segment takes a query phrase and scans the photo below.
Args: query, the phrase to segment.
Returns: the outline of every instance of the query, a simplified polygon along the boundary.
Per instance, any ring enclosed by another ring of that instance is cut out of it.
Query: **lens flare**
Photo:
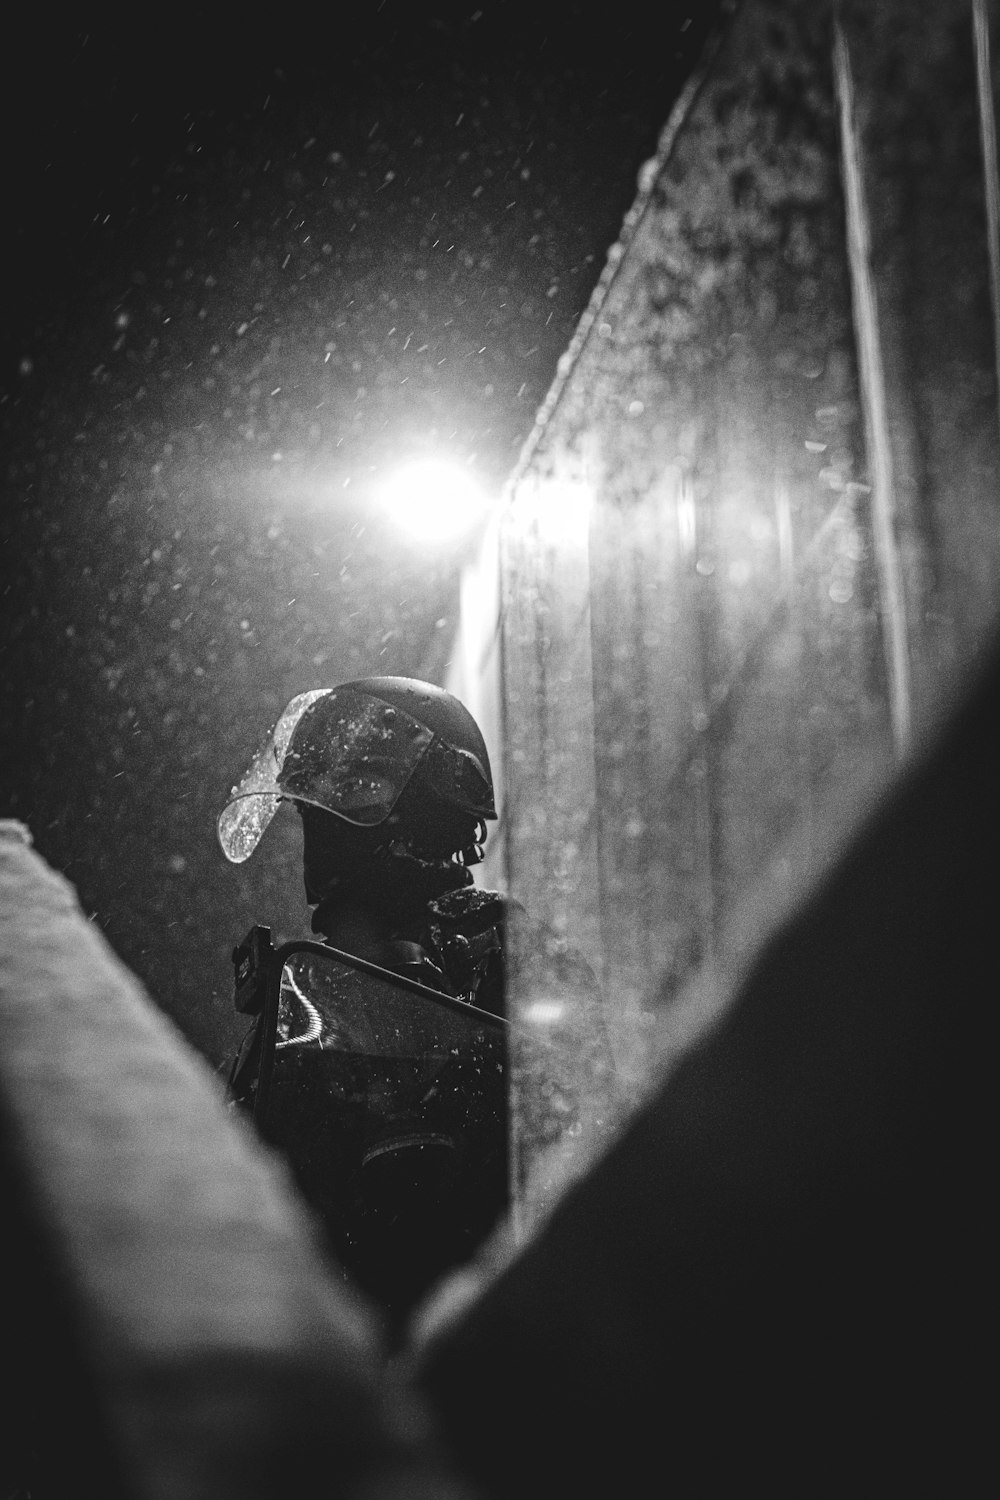
[[[404,465],[387,477],[379,492],[380,501],[396,523],[417,539],[435,543],[447,543],[463,539],[486,518],[487,498],[481,486],[467,468],[456,462],[438,458],[422,458]]]

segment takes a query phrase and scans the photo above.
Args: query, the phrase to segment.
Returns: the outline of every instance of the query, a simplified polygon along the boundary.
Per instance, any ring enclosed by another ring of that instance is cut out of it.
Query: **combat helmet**
[[[492,774],[485,741],[471,713],[453,694],[431,683],[400,676],[373,676],[299,694],[291,699],[240,781],[234,786],[218,820],[218,837],[227,859],[238,864],[250,857],[283,800],[321,809],[356,827],[374,828],[388,821],[416,777],[423,792],[447,813],[475,823],[496,818]],[[405,827],[395,832],[406,839]]]

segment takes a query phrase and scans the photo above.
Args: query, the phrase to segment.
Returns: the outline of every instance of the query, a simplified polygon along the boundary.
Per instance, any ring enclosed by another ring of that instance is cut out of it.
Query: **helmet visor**
[[[359,826],[375,826],[386,820],[434,738],[432,731],[403,711],[371,695],[352,689],[319,689],[293,697],[231,796],[218,821],[219,840],[226,857],[236,864],[245,861],[252,853],[283,799],[313,804]]]

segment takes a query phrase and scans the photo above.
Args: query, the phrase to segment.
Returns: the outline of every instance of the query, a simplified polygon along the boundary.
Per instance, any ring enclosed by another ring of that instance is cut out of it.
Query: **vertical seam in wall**
[[[979,120],[983,160],[984,198],[990,273],[990,286],[993,317],[994,349],[997,383],[998,420],[1000,420],[1000,186],[998,180],[996,120],[992,86],[989,27],[986,0],[972,0],[973,37],[976,67]]]
[[[910,665],[905,593],[895,527],[894,469],[879,325],[877,291],[871,263],[871,234],[862,174],[861,157],[850,56],[839,18],[834,16],[834,75],[840,123],[843,184],[846,216],[848,263],[851,283],[854,324],[872,483],[873,537],[881,603],[893,740],[899,756],[909,745],[912,723]]]

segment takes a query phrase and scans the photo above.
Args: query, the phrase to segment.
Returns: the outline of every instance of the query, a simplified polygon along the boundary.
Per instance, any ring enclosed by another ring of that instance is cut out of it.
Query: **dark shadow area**
[[[490,1496],[611,1493],[643,1488],[651,1474],[686,1496],[760,1487],[772,1494],[974,1493],[991,1458],[981,1371],[994,1337],[990,1187],[995,1171],[992,1120],[997,826],[996,726],[1000,719],[1000,657],[998,653],[928,753],[900,775],[824,877],[766,943],[718,1022],[691,1051],[606,1157],[564,1200],[538,1238],[425,1357],[420,1376],[468,1469]]]

